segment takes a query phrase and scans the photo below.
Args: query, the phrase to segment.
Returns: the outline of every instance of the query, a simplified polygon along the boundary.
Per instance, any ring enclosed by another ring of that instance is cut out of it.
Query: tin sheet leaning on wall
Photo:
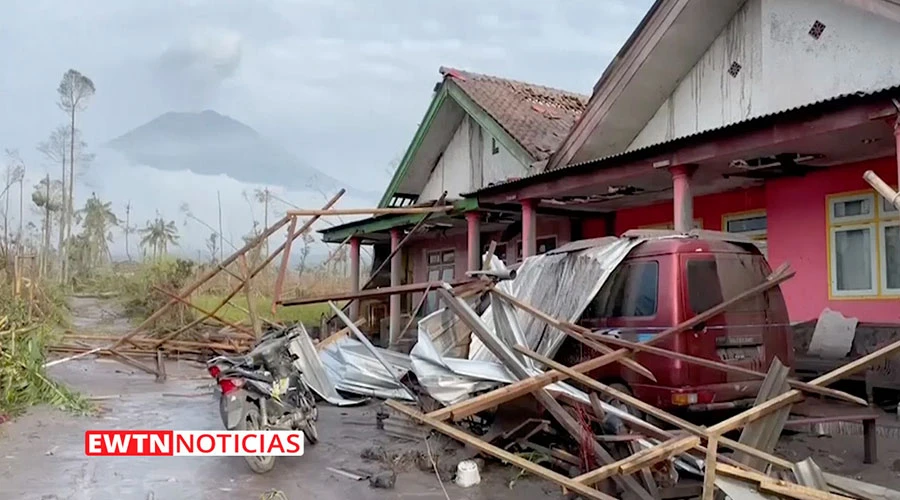
[[[632,250],[647,239],[640,238],[600,238],[596,240],[577,241],[545,254],[527,258],[518,269],[515,280],[501,282],[498,286],[501,290],[537,308],[553,317],[572,322],[577,321],[612,273]],[[514,312],[530,350],[551,358],[555,355],[565,337],[563,333],[522,310]],[[472,336],[468,357],[473,360],[498,361],[476,338]],[[492,309],[490,306],[481,317],[487,325],[493,325]],[[504,264],[495,258],[491,264],[492,269],[500,269]]]

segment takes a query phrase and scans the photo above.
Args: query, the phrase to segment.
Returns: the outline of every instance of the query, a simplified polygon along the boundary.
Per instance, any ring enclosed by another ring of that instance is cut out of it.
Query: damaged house
[[[380,285],[461,279],[465,270],[478,269],[487,241],[497,241],[496,254],[511,264],[574,240],[613,235],[642,228],[702,229],[736,233],[753,238],[774,268],[789,260],[798,275],[783,287],[798,354],[803,354],[817,319],[825,308],[859,320],[850,354],[864,354],[885,338],[894,338],[900,319],[900,223],[896,209],[864,182],[863,173],[870,170],[895,187],[898,177],[900,66],[891,48],[900,42],[900,8],[888,2],[852,2],[844,0],[740,0],[698,1],[658,0],[603,74],[589,97],[446,68],[429,111],[382,200],[381,206],[432,205],[445,190],[453,211],[431,217],[394,257],[398,271]],[[423,216],[371,218],[323,231],[326,241],[376,245],[376,256],[384,256]],[[383,309],[393,319],[390,339],[399,339],[402,315],[411,312],[421,296],[410,295]],[[798,366],[816,370],[822,361],[798,358]],[[419,315],[433,311],[438,305],[429,298]],[[868,64],[842,64],[864,58]]]

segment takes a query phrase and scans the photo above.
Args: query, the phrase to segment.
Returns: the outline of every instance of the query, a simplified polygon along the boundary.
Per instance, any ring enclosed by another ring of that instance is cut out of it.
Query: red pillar
[[[693,199],[691,191],[691,178],[696,166],[691,165],[678,165],[669,168],[673,181],[674,230],[678,232],[687,232],[693,229]]]
[[[898,188],[897,191],[900,192],[900,116],[895,122],[894,127],[895,144],[897,161],[897,184]]]
[[[478,212],[466,212],[467,230],[467,244],[468,266],[468,271],[476,271],[481,269],[481,243],[480,238],[481,224],[481,214]]]
[[[350,261],[351,283],[351,293],[357,293],[360,291],[360,247],[361,243],[359,238],[354,237],[350,239]],[[350,305],[350,319],[355,322],[359,319],[359,307],[360,305],[358,300],[353,300]]]
[[[402,250],[398,250],[401,237],[401,232],[399,228],[395,228],[390,231],[391,250],[394,254],[390,263],[390,286],[395,287],[401,285],[402,275]],[[390,345],[393,345],[400,335],[401,305],[401,294],[394,294],[390,296],[389,308],[389,325]]]
[[[538,200],[533,199],[521,200],[522,212],[522,259],[532,256],[536,254],[536,244],[537,222],[536,211]]]

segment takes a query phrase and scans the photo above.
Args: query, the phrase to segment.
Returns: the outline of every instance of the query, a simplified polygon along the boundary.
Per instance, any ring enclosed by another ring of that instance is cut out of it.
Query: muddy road
[[[241,457],[85,457],[84,452],[84,431],[95,429],[144,429],[217,430],[222,428],[212,381],[198,363],[170,361],[167,365],[168,381],[155,384],[153,377],[112,360],[84,358],[50,368],[51,376],[94,398],[102,409],[98,416],[78,417],[46,407],[35,408],[16,420],[0,425],[0,500],[84,500],[257,499],[268,490],[281,490],[289,500],[388,499],[446,499],[433,471],[421,471],[413,465],[398,473],[395,489],[374,489],[365,481],[355,481],[326,470],[327,466],[365,475],[390,470],[383,462],[361,459],[360,454],[366,448],[382,445],[390,449],[422,448],[421,443],[404,443],[375,430],[375,404],[354,408],[338,408],[321,404],[319,422],[320,444],[306,447],[305,456],[278,458],[274,471],[264,475],[253,474]],[[451,499],[519,498],[523,500],[561,497],[558,487],[530,478],[519,479],[512,491],[506,484],[518,471],[498,466],[488,467],[481,485],[464,490],[449,482],[445,483]],[[96,299],[73,299],[73,328],[81,333],[121,334],[128,331],[129,323],[118,314],[113,303]],[[434,454],[443,452],[433,446],[444,441],[432,441]],[[345,422],[371,421],[371,426]]]

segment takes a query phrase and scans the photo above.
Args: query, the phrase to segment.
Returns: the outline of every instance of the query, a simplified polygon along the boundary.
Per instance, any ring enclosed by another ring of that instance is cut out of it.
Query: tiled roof
[[[533,84],[449,68],[441,67],[441,74],[450,79],[477,104],[483,109],[521,145],[537,161],[546,160],[561,144],[587,105],[589,96],[579,94]]]

